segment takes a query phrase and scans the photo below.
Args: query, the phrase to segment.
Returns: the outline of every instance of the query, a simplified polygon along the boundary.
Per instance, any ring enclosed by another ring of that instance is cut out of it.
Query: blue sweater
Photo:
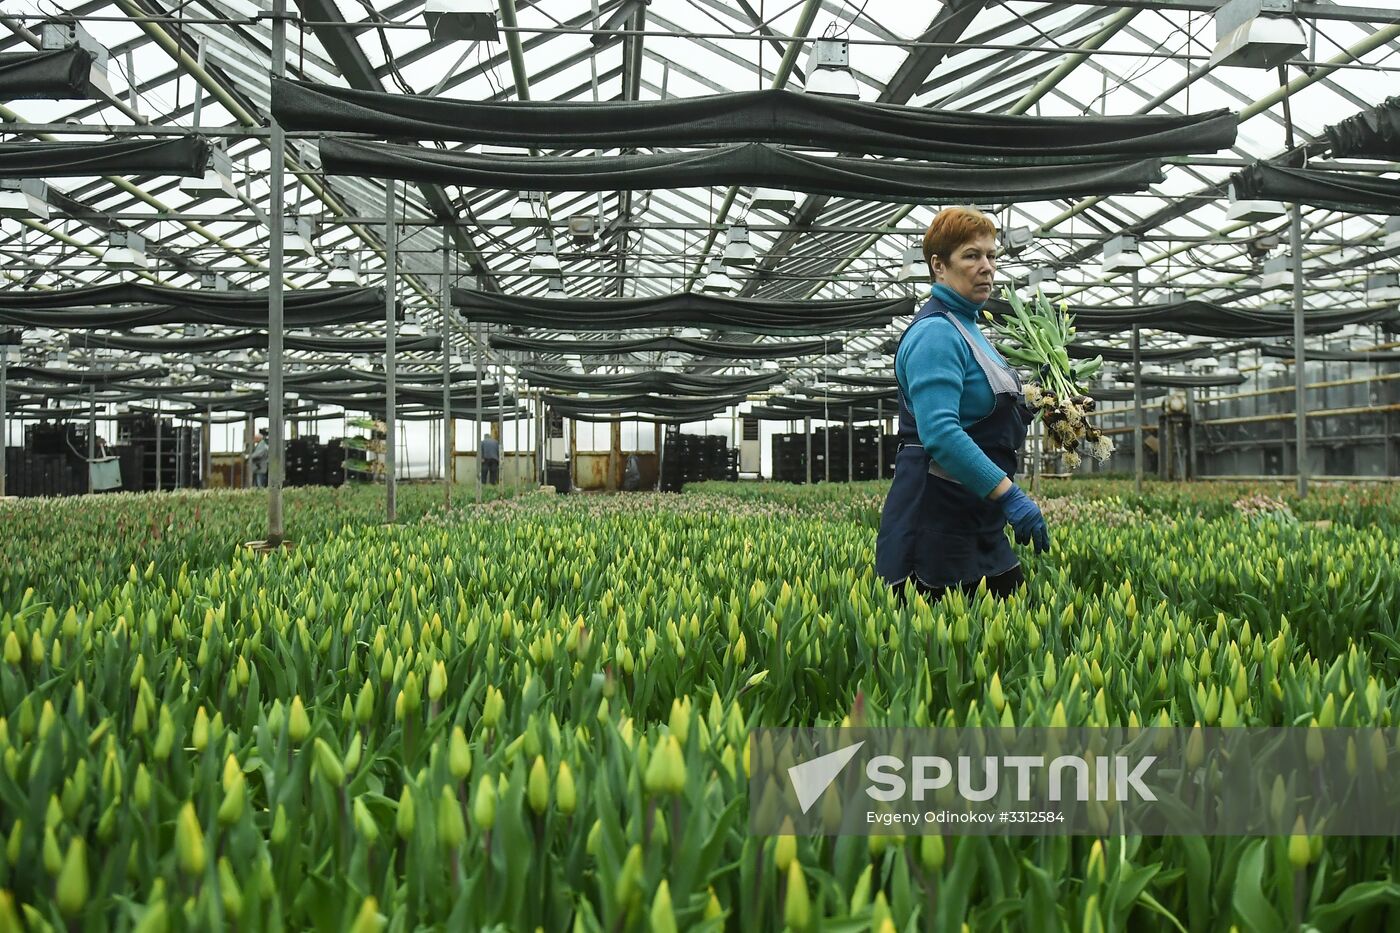
[[[946,316],[934,314],[912,325],[903,339],[895,359],[895,376],[915,417],[921,442],[926,451],[944,470],[983,499],[1007,476],[971,439],[964,429],[990,414],[995,405],[995,397],[990,384],[965,340]],[[952,309],[975,340],[996,355],[970,314]]]

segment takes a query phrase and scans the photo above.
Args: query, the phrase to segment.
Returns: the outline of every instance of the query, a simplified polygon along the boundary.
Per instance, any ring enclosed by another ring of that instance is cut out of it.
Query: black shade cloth
[[[249,327],[267,324],[269,294],[264,291],[227,292],[199,289],[180,289],[133,283],[123,284],[43,291],[0,290],[0,324],[33,327],[78,329],[97,328],[130,328],[144,325],[193,323]],[[383,317],[385,296],[381,287],[289,290],[285,293],[284,320],[287,327],[307,327],[376,321]]]
[[[837,197],[904,203],[1040,200],[1138,192],[1164,179],[1159,161],[1155,159],[1061,165],[968,168],[928,163],[821,156],[754,143],[699,151],[617,156],[513,157],[485,156],[394,144],[327,138],[319,144],[323,170],[329,174],[520,191],[575,192],[642,190],[741,185],[757,185]]]
[[[1111,402],[1134,401],[1135,395],[1133,388],[1108,388],[1096,387],[1089,390],[1089,395],[1097,402]],[[1142,386],[1141,393],[1144,400],[1163,396],[1168,393],[1168,389],[1160,386],[1154,387]]]
[[[898,406],[898,386],[866,388],[842,388],[834,386],[821,390],[812,390],[811,394],[790,397],[791,400],[821,402],[825,400],[832,404],[851,404],[856,403],[873,405],[878,401],[887,402],[886,409],[892,411],[890,405]]]
[[[613,392],[630,394],[649,393],[713,397],[717,394],[745,394],[765,390],[786,377],[780,373],[764,374],[756,376],[721,376],[701,374],[654,372],[615,374],[581,374],[569,372],[524,368],[520,375],[534,386],[566,391]]]
[[[546,101],[476,102],[347,89],[278,78],[272,85],[272,114],[288,129],[354,132],[382,138],[509,144],[547,149],[618,149],[754,142],[832,150],[947,160],[1013,160],[1036,164],[1105,156],[1116,158],[1216,152],[1235,144],[1237,119],[1225,109],[1185,116],[1046,117],[943,111],[920,107],[852,101],[784,90],[749,91],[678,99],[613,102]]]
[[[886,405],[882,416],[874,406],[859,403],[823,404],[809,400],[795,399],[771,400],[767,406],[755,406],[744,416],[773,421],[799,421],[809,417],[816,419],[856,423],[893,417],[895,413]]]
[[[74,47],[58,50],[0,53],[0,100],[7,101],[26,99],[61,100],[87,99],[93,94],[89,79],[93,65],[92,56],[84,49]]]
[[[1233,176],[1236,196],[1242,199],[1266,199],[1305,204],[1350,213],[1392,215],[1400,214],[1400,180],[1379,176],[1278,166],[1260,162]]]
[[[334,367],[295,372],[291,371],[284,373],[283,382],[288,389],[309,385],[326,386],[343,383],[383,386],[387,379],[382,369],[368,371],[342,367]],[[269,377],[269,372],[196,365],[195,372],[230,381],[265,384]],[[401,385],[435,385],[440,387],[442,383],[442,373],[417,373],[398,371],[396,375],[396,382]],[[450,373],[449,384],[475,383],[475,373],[467,370]],[[483,384],[483,391],[495,391],[495,386]]]
[[[268,335],[260,330],[194,338],[85,333],[79,336],[69,335],[69,348],[90,347],[148,353],[202,354],[242,349],[267,349]],[[283,349],[308,352],[383,355],[385,339],[378,337],[332,337],[284,335]],[[441,337],[422,336],[396,339],[396,352],[441,351]]]
[[[1139,356],[1143,363],[1177,362],[1214,356],[1219,356],[1252,348],[1252,343],[1238,343],[1219,347],[1205,346],[1178,348],[1141,348]],[[1100,356],[1107,362],[1130,363],[1134,360],[1131,347],[1115,347],[1092,344],[1072,343],[1066,348],[1069,356],[1073,359],[1085,360]]]
[[[28,366],[10,366],[8,370],[9,377],[17,379],[30,379],[44,382],[68,385],[99,386],[145,379],[157,379],[167,377],[170,370],[159,367],[149,367],[140,369],[116,370],[85,370],[51,369]]]
[[[1391,160],[1400,159],[1400,97],[1391,97],[1375,107],[1328,127],[1324,131],[1334,156],[1340,158],[1365,158]]]
[[[1250,310],[1195,300],[1184,302],[1140,305],[1120,308],[1096,307],[1071,307],[1069,311],[1080,331],[1127,332],[1135,324],[1154,329],[1186,335],[1241,339],[1252,337],[1285,336],[1293,334],[1293,316],[1291,311]],[[1350,324],[1384,321],[1400,317],[1394,309],[1346,309],[1329,311],[1310,310],[1305,312],[1305,331],[1309,333],[1328,333]],[[986,306],[998,319],[1011,312],[1007,303],[994,298]]]
[[[1400,362],[1400,351],[1385,351],[1367,352],[1363,350],[1327,350],[1308,347],[1305,351],[1305,360],[1309,362],[1314,361],[1328,361],[1370,363],[1393,363]],[[1285,345],[1270,345],[1266,344],[1259,347],[1262,354],[1266,356],[1291,360],[1296,357],[1293,347]]]
[[[1143,374],[1141,378],[1143,386],[1156,386],[1176,388],[1196,388],[1235,386],[1243,384],[1247,378],[1241,373],[1225,374],[1203,374]]]
[[[672,326],[701,326],[725,330],[795,336],[829,333],[838,330],[882,327],[894,317],[913,313],[911,298],[790,301],[720,298],[700,293],[685,293],[659,297],[612,299],[550,299],[453,288],[452,300],[465,320],[576,331],[609,330]]]
[[[0,142],[0,178],[35,178],[109,176],[162,176],[202,177],[206,173],[211,151],[208,141],[197,137],[174,137],[155,140],[134,139],[96,142],[44,141]]]
[[[825,378],[832,382],[842,385],[871,388],[892,388],[897,386],[897,379],[893,376],[854,376],[832,375]]]
[[[723,359],[778,359],[840,353],[844,343],[837,339],[770,342],[765,343],[731,342],[672,337],[612,340],[560,340],[502,335],[491,335],[488,342],[493,349],[551,354],[602,355],[645,352],[674,352]]]
[[[713,416],[745,401],[744,395],[706,399],[676,398],[646,394],[590,398],[583,398],[547,394],[543,397],[548,407],[568,417],[585,414],[609,414],[618,415],[630,412],[646,413],[673,420],[707,420]]]

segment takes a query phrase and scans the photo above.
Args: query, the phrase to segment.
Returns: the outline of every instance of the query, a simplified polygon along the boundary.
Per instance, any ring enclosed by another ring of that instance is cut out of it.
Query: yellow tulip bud
[[[658,887],[652,905],[650,913],[651,930],[655,933],[677,933],[677,925],[672,906],[668,882],[663,878]]]
[[[192,731],[192,743],[196,751],[203,752],[208,745],[209,737],[209,719],[202,704],[197,711]]]
[[[187,801],[178,816],[176,827],[176,848],[180,867],[188,876],[197,877],[204,873],[207,861],[204,833],[200,825],[192,802]]]
[[[294,743],[299,744],[305,740],[311,729],[309,719],[299,695],[295,695],[292,701],[288,716],[288,735]]]
[[[339,788],[344,784],[345,774],[343,766],[338,756],[324,739],[319,737],[314,740],[313,749],[316,767],[321,776],[334,788]]]
[[[536,755],[527,781],[527,799],[532,809],[537,813],[541,813],[548,807],[550,792],[550,782],[548,773],[542,756]]]
[[[71,841],[59,871],[56,888],[56,902],[62,914],[69,918],[75,917],[81,912],[87,901],[89,892],[89,882],[84,838],[75,836]]]
[[[472,807],[472,815],[474,823],[484,830],[489,831],[494,825],[496,813],[496,793],[495,784],[490,774],[483,776],[477,788]]]
[[[275,845],[280,845],[286,839],[288,831],[288,823],[284,805],[278,804],[277,808],[274,814],[274,819],[269,838],[271,843]]]
[[[779,835],[776,840],[774,852],[775,864],[779,871],[785,873],[796,857],[796,840],[794,835]]]
[[[449,741],[449,769],[454,778],[460,781],[468,776],[472,767],[472,755],[463,729],[458,726],[453,729]]]
[[[217,818],[220,823],[227,826],[237,823],[243,811],[245,796],[245,779],[242,771],[235,771],[232,781],[225,781],[225,795],[217,813]]]
[[[466,838],[466,829],[461,808],[456,797],[449,786],[444,785],[439,796],[437,814],[437,826],[439,843],[444,849],[453,850],[462,845]]]
[[[356,797],[352,806],[352,817],[356,831],[367,843],[373,843],[378,839],[379,833],[378,825],[361,797]]]
[[[379,913],[376,898],[368,895],[364,900],[352,924],[349,933],[380,933],[388,923],[388,919]]]
[[[411,837],[415,824],[415,806],[414,797],[409,786],[405,785],[401,792],[396,815],[396,831],[402,839],[407,840]]]
[[[934,833],[928,833],[921,838],[920,859],[926,871],[933,872],[940,871],[945,861],[945,846],[941,835]]]
[[[787,890],[784,908],[784,920],[793,930],[802,931],[808,929],[811,918],[810,898],[807,885],[800,862],[794,860],[788,869]]]
[[[1293,832],[1289,839],[1287,852],[1290,864],[1295,871],[1303,871],[1311,861],[1310,845],[1304,822],[1300,814],[1295,821]]]
[[[446,690],[447,676],[444,663],[440,660],[435,662],[429,674],[428,693],[431,700],[435,702],[441,699]]]
[[[571,769],[566,761],[560,761],[556,779],[556,804],[560,812],[565,815],[570,815],[575,811],[577,804],[577,792]]]

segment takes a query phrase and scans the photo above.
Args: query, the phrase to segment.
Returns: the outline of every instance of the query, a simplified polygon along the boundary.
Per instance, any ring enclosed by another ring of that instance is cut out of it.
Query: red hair
[[[930,223],[923,240],[923,253],[926,264],[931,266],[932,257],[937,255],[946,262],[958,247],[977,238],[996,235],[997,227],[991,218],[975,207],[949,207],[939,212]]]

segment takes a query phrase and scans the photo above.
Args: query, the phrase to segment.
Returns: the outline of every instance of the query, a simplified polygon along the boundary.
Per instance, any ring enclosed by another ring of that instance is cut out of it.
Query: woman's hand
[[[1034,543],[1037,553],[1048,551],[1050,546],[1048,528],[1042,513],[1038,506],[1019,486],[1006,481],[1009,488],[994,500],[1000,504],[1007,519],[1013,528],[1015,540],[1020,544]]]

